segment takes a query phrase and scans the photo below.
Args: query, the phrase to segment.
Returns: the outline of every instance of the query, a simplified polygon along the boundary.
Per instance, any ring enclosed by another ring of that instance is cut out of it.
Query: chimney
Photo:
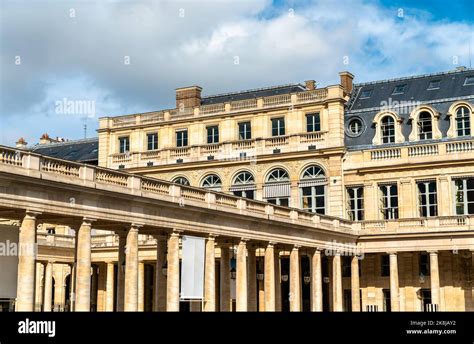
[[[16,143],[16,148],[21,148],[19,149],[26,148],[28,143],[27,143],[23,137],[21,137]]]
[[[353,83],[354,75],[347,71],[345,71],[339,73],[340,77],[340,81],[342,88],[343,86],[344,91],[346,94],[350,94],[352,91],[353,87]]]
[[[306,80],[305,82],[305,86],[307,90],[314,90],[316,88],[316,84],[315,80]]]
[[[176,109],[191,108],[201,105],[201,94],[202,88],[198,86],[189,86],[191,87],[177,88],[176,91]]]

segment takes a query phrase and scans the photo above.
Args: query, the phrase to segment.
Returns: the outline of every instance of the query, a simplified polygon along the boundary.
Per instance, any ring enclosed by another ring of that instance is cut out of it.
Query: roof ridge
[[[281,88],[293,86],[300,86],[304,88],[306,87],[303,84],[299,83],[288,83],[290,84],[285,84],[273,86],[244,90],[240,91],[223,93],[206,96],[202,97],[202,99],[208,99],[220,97],[224,96],[235,95],[254,92],[264,91],[268,90]]]
[[[458,70],[453,70],[444,72],[430,73],[424,74],[414,75],[403,77],[387,79],[367,82],[361,83],[356,83],[355,82],[354,87],[360,87],[369,85],[373,85],[381,83],[386,83],[398,81],[402,81],[429,77],[439,76],[451,74],[467,72],[471,72],[474,71],[474,68],[464,68],[466,69]]]

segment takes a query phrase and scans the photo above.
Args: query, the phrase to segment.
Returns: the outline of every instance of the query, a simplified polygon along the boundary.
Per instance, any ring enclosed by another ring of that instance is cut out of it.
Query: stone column
[[[230,256],[229,245],[224,243],[220,245],[221,258],[220,261],[220,312],[227,312],[231,311],[231,302],[230,297],[231,299],[230,286]]]
[[[301,311],[301,284],[300,267],[299,246],[294,246],[290,254],[290,311],[297,312]]]
[[[98,284],[98,268],[96,265],[92,265],[92,269],[91,288],[91,305],[95,306],[94,307],[94,311],[97,311],[97,304]]]
[[[280,251],[278,248],[274,247],[275,255],[275,261],[274,259],[275,267],[274,269],[275,273],[275,309],[278,313],[282,311],[282,303],[281,282],[281,272]]]
[[[236,273],[236,311],[247,311],[248,307],[247,292],[247,257],[246,240],[240,240],[237,250]]]
[[[71,311],[71,312],[75,310],[75,299],[76,295],[75,291],[76,287],[76,270],[75,263],[71,264],[70,265],[70,307],[69,311]]]
[[[77,233],[77,240],[76,244],[77,248],[76,284],[76,296],[75,311],[83,311],[90,312],[91,297],[90,299],[91,293],[91,227],[92,221],[88,219],[84,219]]]
[[[351,290],[352,308],[352,312],[359,312],[361,311],[360,306],[360,290],[359,267],[359,257],[356,255],[354,255],[351,260]]]
[[[18,265],[17,294],[15,309],[17,311],[34,311],[35,293],[36,245],[36,217],[38,213],[27,211],[20,227],[19,240],[19,248],[18,252],[19,256]]]
[[[168,263],[167,270],[167,311],[173,311],[178,312],[180,300],[179,299],[179,237],[179,233],[173,232],[168,240],[168,250],[167,259]]]
[[[311,266],[312,270],[311,283],[311,293],[312,297],[311,304],[311,310],[314,312],[323,312],[323,306],[322,283],[322,276],[321,251],[317,248],[312,255]]]
[[[139,313],[144,311],[145,291],[145,266],[144,262],[139,262],[138,267],[138,309]]]
[[[105,311],[108,312],[113,312],[114,310],[114,266],[113,262],[107,262],[106,281],[106,294]]]
[[[333,311],[343,311],[343,307],[342,284],[341,260],[340,253],[336,253],[333,257],[333,277],[334,289],[333,287],[334,292],[333,299],[334,304]]]
[[[256,266],[256,249],[253,245],[248,245],[247,251],[248,257],[248,272],[247,276],[248,280],[248,311],[253,312],[257,312],[257,282],[256,275],[257,271]]]
[[[215,284],[216,280],[215,271],[215,239],[212,235],[207,238],[206,242],[205,253],[205,264],[204,297],[204,305],[203,310],[207,312],[216,312],[216,305]]]
[[[35,288],[35,312],[41,312],[41,308],[43,303],[43,296],[42,277],[42,271],[43,265],[40,263],[36,263],[36,267]]]
[[[166,311],[166,297],[167,281],[167,277],[163,273],[163,267],[166,262],[166,238],[159,236],[161,237],[157,237],[157,257],[155,271],[155,291],[154,310],[160,312]]]
[[[44,283],[44,306],[43,311],[47,312],[51,312],[52,310],[52,298],[53,276],[53,264],[50,260],[48,262],[44,264],[45,268]]]
[[[436,251],[431,251],[430,253],[429,251],[430,259],[430,270],[431,290],[431,294],[432,304],[434,304],[438,305],[438,309],[439,311],[440,303],[440,282],[439,273],[438,256],[438,252]]]
[[[273,312],[276,310],[275,285],[275,259],[274,244],[269,242],[265,251],[264,264],[264,287],[265,307],[265,311]]]
[[[126,235],[123,233],[118,233],[118,246],[117,281],[117,311],[124,312],[124,298],[125,276],[125,257]]]
[[[133,224],[129,230],[127,235],[126,248],[126,262],[125,277],[124,300],[124,311],[129,311],[136,312],[138,309],[138,238],[139,226]]]
[[[389,253],[390,273],[390,292],[391,312],[395,312],[400,310],[399,291],[399,287],[398,266],[398,262],[397,253],[391,252]]]

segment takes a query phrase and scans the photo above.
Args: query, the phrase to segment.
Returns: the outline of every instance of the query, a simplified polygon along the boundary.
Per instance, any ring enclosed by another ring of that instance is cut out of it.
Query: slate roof
[[[295,93],[302,92],[307,90],[305,86],[301,84],[287,84],[289,85],[274,86],[272,87],[256,89],[237,92],[214,95],[202,97],[201,101],[201,105],[205,105],[235,101],[277,95]]]
[[[474,85],[465,85],[466,77],[474,77],[474,69],[465,69],[446,72],[379,81],[355,84],[351,97],[347,105],[345,115],[345,125],[346,133],[345,142],[347,147],[360,146],[370,147],[375,133],[375,128],[372,123],[375,115],[382,109],[381,105],[408,102],[404,104],[410,105],[407,110],[394,108],[403,119],[402,126],[402,131],[407,142],[412,126],[408,120],[409,112],[419,104],[428,104],[441,113],[439,126],[444,138],[449,127],[449,119],[446,115],[451,104],[458,100],[465,99],[474,102]],[[357,117],[362,120],[364,129],[361,135],[356,137],[349,135],[347,128],[351,119]],[[405,91],[401,94],[394,94],[395,87],[405,85]],[[439,88],[429,89],[430,82],[439,82]],[[367,91],[371,91],[369,97],[362,97]]]
[[[77,140],[58,143],[53,143],[33,146],[28,149],[36,153],[56,158],[72,161],[98,165],[98,138],[91,138],[89,139]]]

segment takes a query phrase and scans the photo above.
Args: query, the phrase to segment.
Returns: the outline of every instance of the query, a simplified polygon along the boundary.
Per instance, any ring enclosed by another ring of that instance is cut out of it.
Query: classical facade
[[[474,140],[471,126],[474,120],[474,70],[460,68],[455,71],[358,84],[353,83],[354,75],[342,71],[339,84],[320,88],[315,81],[204,97],[200,86],[177,88],[175,109],[100,119],[98,141],[79,142],[87,159],[64,143],[51,143],[32,152],[20,141],[18,149],[3,148],[1,163],[3,196],[0,206],[4,211],[6,228],[21,224],[20,240],[32,240],[35,231],[40,255],[27,263],[20,257],[16,309],[23,309],[120,311],[124,310],[259,311],[474,311]],[[179,299],[181,235],[206,237],[205,283],[202,303]],[[95,144],[99,168],[73,161],[92,161]]]

